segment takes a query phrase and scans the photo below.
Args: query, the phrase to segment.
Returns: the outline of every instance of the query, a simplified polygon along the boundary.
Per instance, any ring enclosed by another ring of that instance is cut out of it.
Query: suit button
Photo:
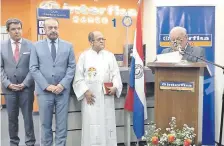
[[[18,69],[18,67],[15,68]]]
[[[16,75],[13,76],[16,77]]]
[[[51,76],[54,77],[54,75]]]
[[[55,65],[52,66],[55,67]]]

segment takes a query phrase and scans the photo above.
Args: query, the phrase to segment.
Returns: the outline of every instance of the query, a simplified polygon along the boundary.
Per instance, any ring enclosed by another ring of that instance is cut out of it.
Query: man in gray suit
[[[162,51],[162,55],[164,53],[174,52],[172,51],[178,51],[176,47],[175,48],[176,43],[180,43],[181,47],[181,49],[184,54],[182,60],[186,60],[190,62],[196,62],[201,61],[201,60],[197,58],[197,57],[206,58],[205,57],[205,52],[203,48],[190,46],[188,42],[188,38],[186,29],[182,27],[174,27],[170,32],[169,36],[170,38],[171,46],[170,48],[166,48]],[[184,53],[184,52],[188,52],[186,53]],[[193,55],[188,55],[191,54]],[[193,56],[198,56],[196,57]]]
[[[17,19],[9,19],[6,24],[7,31],[11,39],[1,42],[1,83],[2,91],[4,95],[6,100],[6,104],[8,115],[8,121],[10,141],[10,146],[18,146],[20,141],[18,134],[18,122],[19,108],[20,106],[23,116],[24,120],[25,134],[25,142],[27,146],[33,146],[35,143],[35,139],[32,114],[33,110],[34,92],[34,82],[29,71],[30,52],[34,48],[31,42],[21,37],[22,33],[22,22]]]
[[[66,146],[67,128],[67,122],[69,97],[71,85],[71,82],[74,76],[75,72],[75,62],[74,51],[71,43],[70,43],[58,38],[59,29],[59,25],[58,20],[51,18],[45,20],[45,25],[44,27],[47,38],[43,40],[39,41],[35,44],[35,49],[31,51],[30,66],[30,71],[35,81],[35,90],[37,94],[39,109],[40,118],[41,124],[41,142],[42,146],[52,146],[53,142],[52,121],[54,109],[55,109],[56,126],[55,145],[58,146]]]

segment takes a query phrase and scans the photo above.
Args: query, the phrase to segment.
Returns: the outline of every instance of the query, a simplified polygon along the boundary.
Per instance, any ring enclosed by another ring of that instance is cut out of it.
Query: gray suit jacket
[[[53,61],[46,39],[43,40],[39,41],[35,44],[35,48],[32,50],[30,60],[30,71],[35,81],[35,90],[37,94],[45,94],[48,92],[45,90],[50,84],[55,85],[60,84],[64,86],[64,94],[67,90],[68,94],[70,93],[71,83],[75,73],[75,62],[74,51],[71,43],[67,42],[63,40],[59,39],[58,48],[56,58],[54,62]]]
[[[6,94],[10,94],[11,90],[7,88],[11,83],[13,84],[17,84],[24,83],[26,87],[25,86],[24,92],[33,92],[34,90],[34,82],[32,77],[29,71],[29,66],[30,56],[31,50],[34,48],[33,43],[25,39],[23,39],[21,45],[20,53],[20,57],[18,62],[17,64],[13,56],[13,53],[10,40],[2,41],[1,46],[1,78],[2,88],[2,92]]]
[[[195,57],[188,55],[189,54],[191,54],[198,57],[205,58],[205,50],[203,48],[197,47],[193,47],[189,45],[188,45],[186,49],[186,51],[188,54],[184,54],[182,60],[186,60],[190,62],[200,62],[203,60],[198,59]],[[173,52],[174,51],[170,48],[165,48],[164,50],[163,48],[162,54],[165,53]]]

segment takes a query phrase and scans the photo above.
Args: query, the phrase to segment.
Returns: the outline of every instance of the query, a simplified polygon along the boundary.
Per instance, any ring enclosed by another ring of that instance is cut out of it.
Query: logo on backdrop
[[[167,90],[182,91],[189,91],[194,92],[194,82],[171,82],[161,81],[160,84],[160,89],[163,90]]]
[[[212,47],[212,34],[188,34],[188,40],[191,46],[209,47]],[[160,40],[159,41],[160,47],[170,47],[170,41],[169,34],[160,34],[159,37]]]

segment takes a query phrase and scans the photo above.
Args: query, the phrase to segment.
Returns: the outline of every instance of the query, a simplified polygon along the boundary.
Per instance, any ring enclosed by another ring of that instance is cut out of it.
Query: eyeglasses
[[[54,26],[48,26],[48,29],[51,30],[54,28],[56,30],[58,30],[58,27],[57,26],[53,27]]]
[[[107,40],[104,38],[99,38],[95,40],[92,41],[97,41],[98,42]]]

